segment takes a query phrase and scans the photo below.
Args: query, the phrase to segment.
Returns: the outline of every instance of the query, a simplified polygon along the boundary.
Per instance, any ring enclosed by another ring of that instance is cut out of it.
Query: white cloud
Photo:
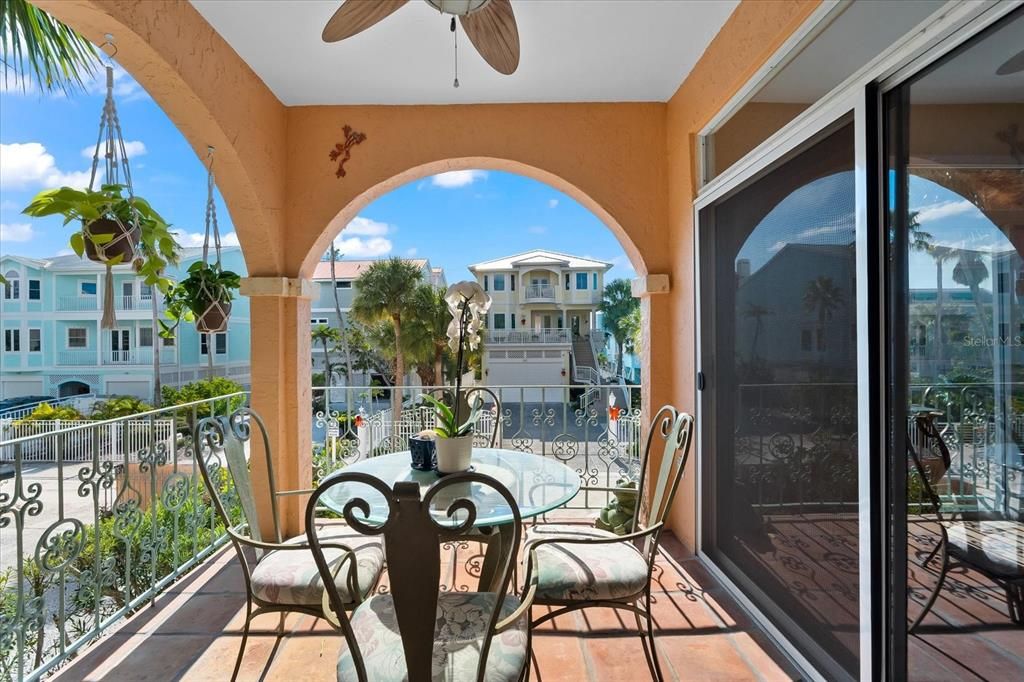
[[[175,237],[181,246],[186,247],[199,247],[203,246],[205,236],[205,232],[196,232],[174,231]],[[232,232],[221,235],[221,246],[239,246],[239,241],[236,232]],[[211,249],[213,247],[211,238]]]
[[[392,231],[392,226],[386,223],[377,221],[361,216],[356,216],[344,229],[342,234],[349,236],[382,236],[387,234]]]
[[[146,154],[147,150],[143,141],[133,140],[124,142],[125,152],[129,159]],[[82,149],[81,153],[82,157],[92,160],[95,150],[95,146],[90,146]],[[101,159],[104,150],[101,147]],[[141,165],[134,167],[141,168]]]
[[[38,186],[61,186],[65,185],[82,189],[89,184],[90,171],[75,171],[65,172],[58,168],[54,158],[43,145],[37,142],[0,144],[0,189],[22,189]]]
[[[0,210],[16,210],[20,208],[20,206],[14,202],[10,200],[4,200],[0,201]]]
[[[8,224],[0,223],[0,242],[29,242],[34,236],[33,230],[31,225],[27,223],[20,223]]]
[[[470,185],[477,180],[481,180],[487,177],[486,171],[478,170],[459,170],[457,171],[451,171],[435,175],[431,177],[431,182],[433,186],[449,189],[454,188],[459,188]]]
[[[547,231],[547,227],[539,225],[527,227],[527,231],[532,234],[545,234]]]
[[[411,247],[406,250],[405,253],[406,256],[411,258],[416,256],[419,250],[415,247]]]
[[[72,255],[76,252],[70,249],[61,249],[56,252],[57,257],[58,256],[67,256]]]
[[[364,239],[360,237],[353,237],[345,238],[344,233],[334,240],[334,245],[345,258],[366,258],[383,256],[392,252],[393,246],[391,240],[383,237],[371,237]]]
[[[957,201],[949,201],[941,202],[927,206],[919,210],[917,218],[920,225],[933,221],[965,213],[975,212],[978,211],[977,207],[968,200],[964,199]]]
[[[549,199],[547,203],[548,207],[552,209],[557,207],[559,204],[559,200],[555,198],[551,199]]]
[[[114,84],[114,94],[116,102],[131,102],[149,98],[148,94],[135,79],[116,63],[113,68]],[[68,96],[60,89],[50,93],[44,93],[31,78],[22,79],[12,74],[7,76],[0,76],[0,92],[19,95],[29,95],[38,96],[42,93],[59,100]],[[106,77],[105,66],[97,65],[91,77],[86,75],[83,82],[85,94],[96,96],[105,97],[106,91]],[[72,90],[72,95],[76,92],[81,93],[82,89],[75,86]]]

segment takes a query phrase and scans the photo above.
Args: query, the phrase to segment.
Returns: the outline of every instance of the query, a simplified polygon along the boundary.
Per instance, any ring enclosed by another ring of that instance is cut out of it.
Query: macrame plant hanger
[[[106,67],[106,96],[101,116],[98,137],[94,152],[89,185],[89,190],[93,190],[98,174],[101,146],[104,151],[104,185],[123,184],[127,192],[129,205],[133,204],[134,196],[129,164],[113,94],[114,77],[113,68],[113,58],[118,53],[111,34],[106,34],[106,41],[100,48],[112,47]],[[101,329],[116,329],[114,298],[114,278],[110,259],[130,252],[130,258],[123,258],[118,262],[130,264],[135,260],[137,246],[141,232],[137,213],[133,209],[130,213],[130,224],[125,225],[121,218],[113,215],[104,216],[118,227],[110,240],[102,244],[92,241],[87,234],[86,239],[91,241],[100,260],[106,267]]]
[[[207,158],[208,172],[208,192],[205,216],[205,230],[202,259],[205,266],[210,266],[209,258],[210,244],[212,238],[215,251],[215,269],[218,273],[222,270],[221,255],[221,244],[214,197],[215,179],[213,168],[214,147],[209,145]],[[212,356],[213,349],[211,344],[213,340],[210,334],[226,331],[230,307],[223,299],[224,295],[223,290],[211,291],[205,280],[201,283],[202,299],[209,302],[197,322],[200,326],[200,331],[207,333],[208,354]],[[212,312],[219,312],[220,324],[210,327],[207,321],[207,315]]]

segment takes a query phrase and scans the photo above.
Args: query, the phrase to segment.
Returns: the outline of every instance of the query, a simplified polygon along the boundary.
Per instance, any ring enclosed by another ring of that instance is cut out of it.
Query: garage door
[[[0,398],[9,398],[33,395],[43,395],[42,384],[42,379],[5,379],[0,384]]]

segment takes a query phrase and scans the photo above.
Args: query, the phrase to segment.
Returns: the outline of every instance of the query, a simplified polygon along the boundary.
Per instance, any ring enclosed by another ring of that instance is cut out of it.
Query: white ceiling
[[[422,104],[522,102],[666,101],[676,90],[735,7],[738,0],[512,0],[522,46],[519,70],[509,77],[496,73],[481,59],[459,27],[459,89],[453,88],[453,38],[448,29],[449,15],[441,16],[424,2],[413,0],[394,14],[364,32],[337,44],[324,44],[319,35],[341,0],[191,0],[196,8],[256,72],[284,104],[291,105],[330,104]]]

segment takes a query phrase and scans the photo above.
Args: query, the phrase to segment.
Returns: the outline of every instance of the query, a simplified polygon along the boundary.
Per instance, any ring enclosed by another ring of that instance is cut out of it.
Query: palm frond
[[[6,87],[12,76],[21,83],[22,91],[27,90],[28,82],[33,82],[46,92],[60,91],[68,93],[77,88],[84,88],[83,76],[92,76],[99,63],[98,49],[80,34],[24,0],[1,0],[0,5],[0,55],[4,68],[4,82]]]

